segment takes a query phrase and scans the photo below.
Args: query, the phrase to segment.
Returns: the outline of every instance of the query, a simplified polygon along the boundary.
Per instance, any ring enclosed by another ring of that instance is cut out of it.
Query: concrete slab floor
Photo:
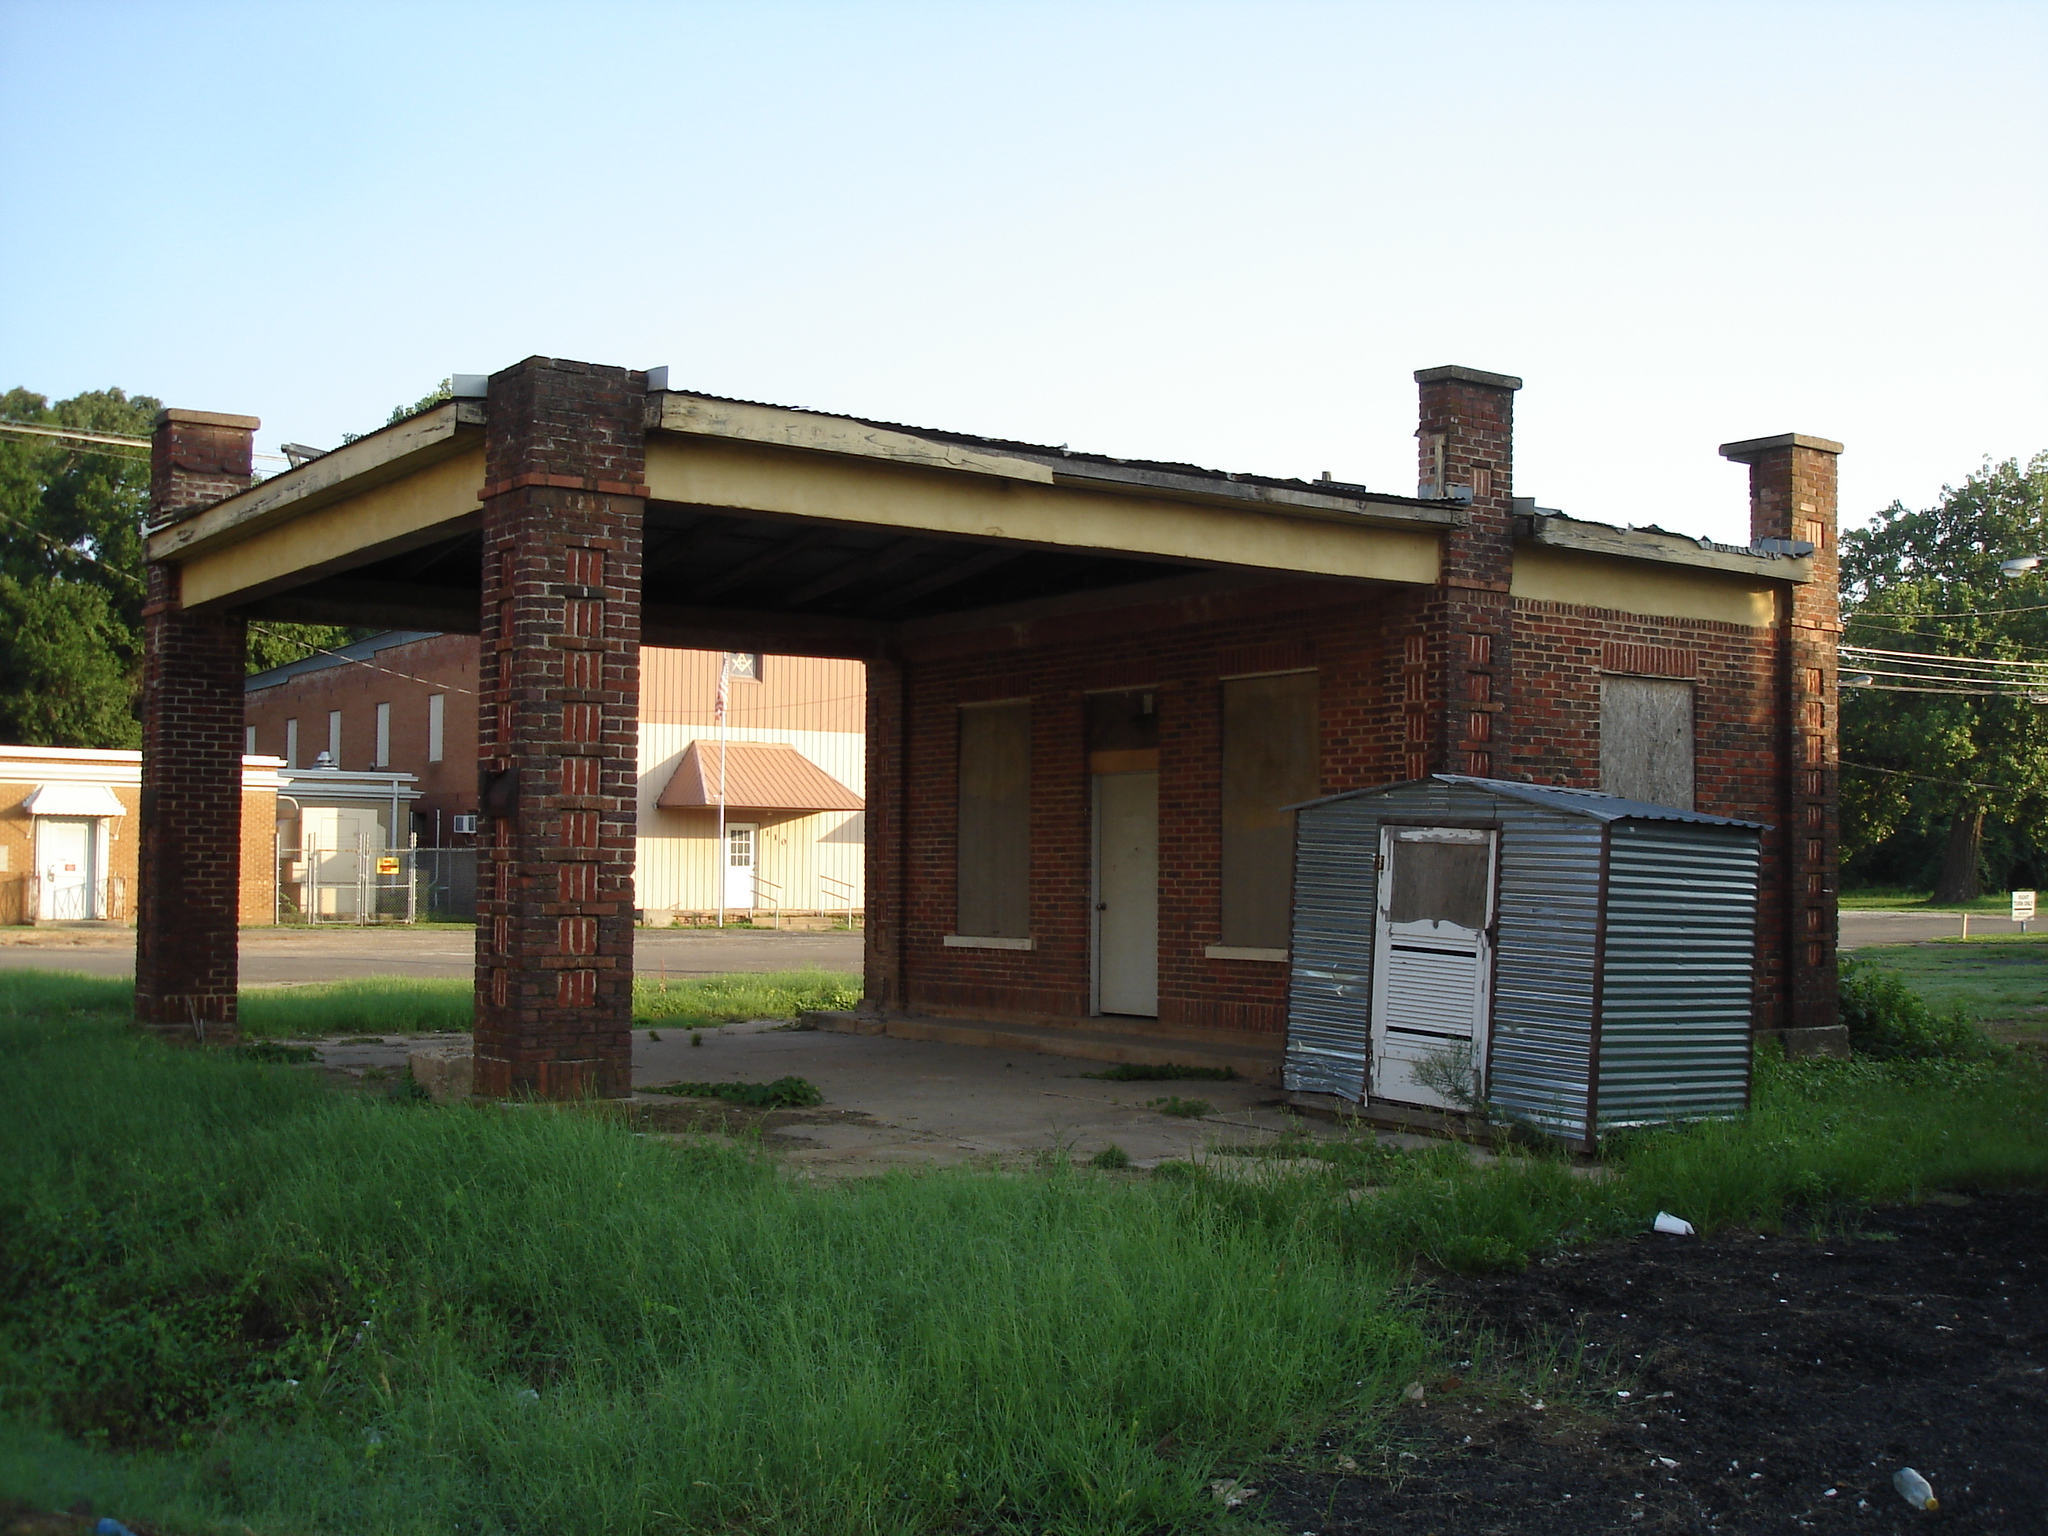
[[[1141,1169],[1169,1159],[1204,1159],[1215,1144],[1268,1144],[1292,1130],[1321,1141],[1368,1133],[1288,1112],[1279,1090],[1251,1083],[1210,1081],[1104,1082],[1083,1076],[1100,1064],[1082,1060],[930,1042],[792,1029],[779,1021],[757,1021],[698,1032],[703,1044],[692,1047],[688,1029],[635,1030],[633,1079],[636,1089],[671,1082],[769,1081],[794,1074],[818,1086],[825,1102],[814,1109],[750,1114],[763,1130],[763,1144],[792,1170],[812,1177],[856,1176],[889,1168],[974,1164],[997,1168],[1029,1163],[1058,1149],[1082,1161],[1114,1143]],[[323,1066],[353,1073],[402,1073],[409,1051],[461,1039],[460,1035],[389,1036],[374,1044],[327,1040],[294,1042],[318,1048]],[[1172,1096],[1209,1101],[1213,1112],[1196,1120],[1166,1116],[1147,1103]],[[1402,1146],[1442,1145],[1425,1137],[1380,1132],[1381,1143]],[[637,1092],[635,1101],[670,1108],[699,1102]]]

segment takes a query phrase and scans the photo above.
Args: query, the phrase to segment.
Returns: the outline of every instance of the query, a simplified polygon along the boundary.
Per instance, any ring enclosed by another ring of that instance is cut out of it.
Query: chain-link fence
[[[418,849],[381,846],[360,836],[352,846],[328,848],[315,844],[279,850],[276,912],[280,922],[367,925],[416,922],[422,913]]]

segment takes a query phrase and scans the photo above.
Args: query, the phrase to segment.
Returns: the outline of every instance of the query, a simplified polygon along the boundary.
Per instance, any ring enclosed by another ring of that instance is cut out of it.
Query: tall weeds
[[[742,1153],[649,1144],[595,1117],[540,1108],[428,1110],[331,1095],[310,1075],[135,1041],[107,1014],[0,1018],[0,1145],[15,1176],[0,1194],[0,1249],[8,1253],[0,1374],[16,1457],[108,1482],[117,1466],[149,1519],[244,1522],[262,1530],[629,1532],[771,1526],[780,1531],[909,1532],[959,1525],[1135,1532],[1207,1519],[1202,1477],[1219,1457],[1250,1453],[1295,1425],[1384,1400],[1423,1350],[1419,1329],[1389,1300],[1392,1269],[1295,1231],[1245,1223],[1195,1191],[1116,1182],[1064,1167],[1021,1180],[954,1173],[809,1187]],[[80,1461],[80,1443],[126,1453]]]

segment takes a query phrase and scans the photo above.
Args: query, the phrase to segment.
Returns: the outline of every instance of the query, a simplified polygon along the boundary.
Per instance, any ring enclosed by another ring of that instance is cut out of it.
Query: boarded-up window
[[[1601,787],[1609,793],[1655,804],[1693,809],[1695,786],[1693,683],[1677,680],[1610,675],[1602,678]]]
[[[1281,808],[1313,797],[1319,789],[1319,745],[1316,674],[1297,674],[1224,681],[1221,778],[1221,943],[1231,947],[1285,949],[1290,941],[1293,861],[1293,815]]]
[[[957,931],[962,936],[1029,938],[1030,784],[1030,707],[1027,700],[962,707],[960,714],[958,774]]]

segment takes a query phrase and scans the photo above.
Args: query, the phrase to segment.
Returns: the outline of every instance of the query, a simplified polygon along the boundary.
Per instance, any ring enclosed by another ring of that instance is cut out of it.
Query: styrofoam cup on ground
[[[1653,1225],[1655,1231],[1675,1235],[1695,1235],[1695,1229],[1690,1222],[1665,1212],[1659,1211],[1656,1216]]]

